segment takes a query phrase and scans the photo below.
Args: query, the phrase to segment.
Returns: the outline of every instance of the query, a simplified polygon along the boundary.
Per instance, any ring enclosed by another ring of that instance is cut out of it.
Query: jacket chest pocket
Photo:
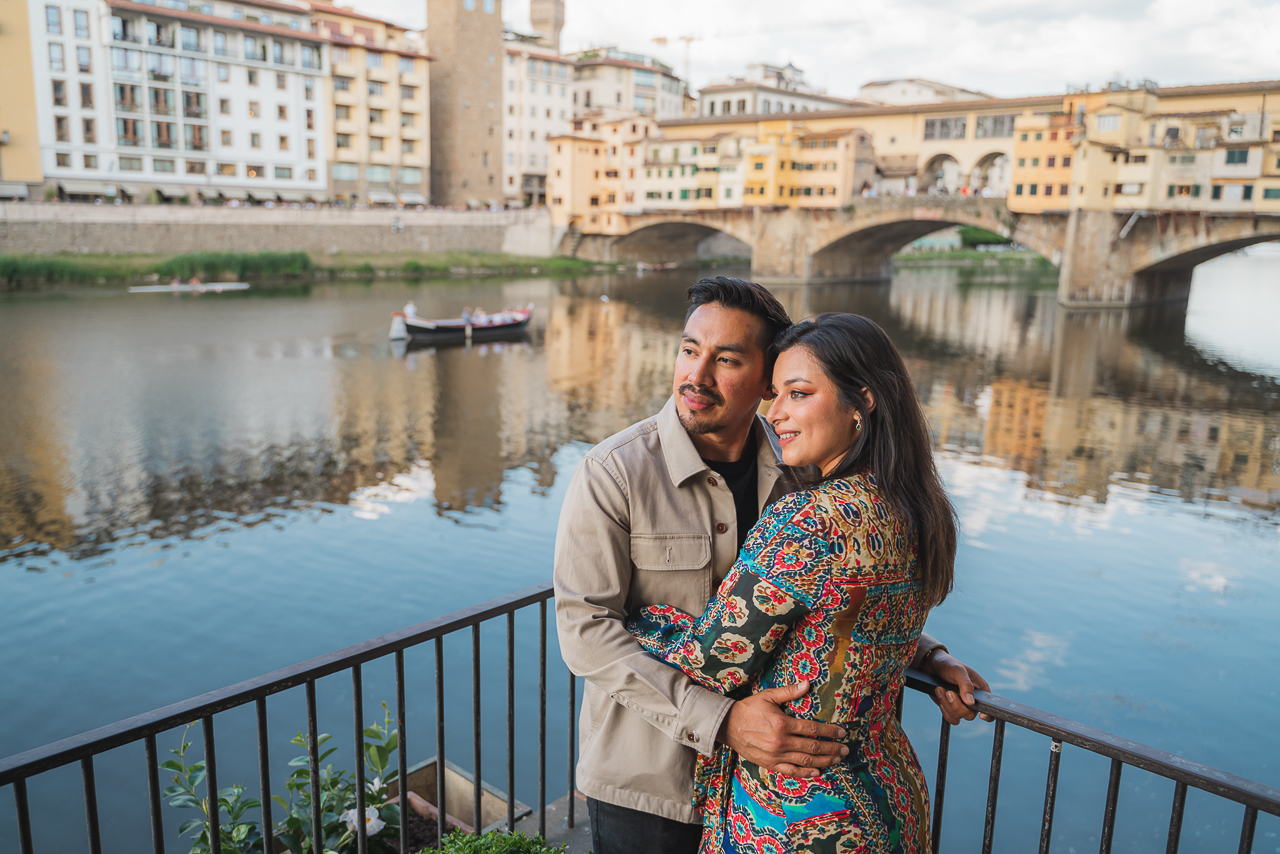
[[[694,570],[706,568],[710,561],[710,536],[702,534],[632,534],[630,542],[632,562],[639,570]]]

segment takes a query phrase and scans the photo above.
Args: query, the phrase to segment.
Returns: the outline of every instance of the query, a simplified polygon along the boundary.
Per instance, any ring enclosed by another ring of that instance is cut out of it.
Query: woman
[[[737,696],[807,680],[811,689],[788,709],[797,717],[839,724],[848,731],[848,755],[836,766],[803,779],[776,774],[742,759],[722,745],[712,759],[699,758],[696,788],[703,817],[702,852],[911,852],[929,852],[928,796],[921,768],[893,709],[929,610],[951,590],[956,539],[954,514],[934,466],[925,419],[899,353],[883,330],[867,318],[846,314],[825,314],[795,325],[782,335],[773,376],[774,400],[766,417],[778,435],[785,464],[813,471],[813,484],[774,503],[746,537],[739,559],[700,618],[668,606],[649,606],[629,615],[628,626],[645,648],[710,689]]]

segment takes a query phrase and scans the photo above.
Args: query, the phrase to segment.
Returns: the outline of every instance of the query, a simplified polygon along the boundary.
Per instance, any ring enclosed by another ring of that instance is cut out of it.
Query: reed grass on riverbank
[[[35,290],[64,285],[118,286],[147,281],[166,281],[176,276],[186,280],[195,275],[205,281],[228,280],[236,281],[390,277],[395,278],[431,278],[478,275],[580,275],[618,267],[570,257],[540,258],[481,252],[401,253],[377,255],[313,255],[303,252],[267,252],[259,253],[203,252],[169,256],[139,255],[18,256],[0,254],[0,291]]]

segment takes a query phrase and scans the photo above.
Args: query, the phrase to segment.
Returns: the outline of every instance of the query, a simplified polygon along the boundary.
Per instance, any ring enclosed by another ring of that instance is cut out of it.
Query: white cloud
[[[1024,636],[1027,645],[1020,655],[1015,658],[1002,659],[995,672],[1005,681],[992,683],[995,690],[1027,691],[1046,681],[1046,668],[1051,665],[1060,667],[1065,664],[1064,657],[1069,645],[1067,638],[1045,632],[1027,631]]]

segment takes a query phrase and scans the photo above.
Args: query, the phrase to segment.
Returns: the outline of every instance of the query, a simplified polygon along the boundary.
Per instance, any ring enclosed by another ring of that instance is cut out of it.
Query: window
[[[49,34],[62,35],[61,17],[60,8],[53,6],[45,6],[46,30]]]
[[[278,120],[287,120],[287,107],[284,105],[278,105],[277,112],[277,116]]]
[[[216,65],[217,80],[220,82],[228,82],[230,76],[229,69],[229,65],[220,63]]]
[[[372,124],[379,124],[383,123],[384,111],[380,109],[369,109],[369,122]]]
[[[256,149],[261,148],[261,134],[256,132],[254,133],[250,133],[250,147]]]
[[[351,148],[351,138],[350,134],[342,133],[338,133],[335,137],[335,148]]]
[[[1032,158],[1031,163],[1032,167],[1037,167],[1041,164],[1039,158]]]
[[[345,105],[337,105],[335,108],[335,120],[346,120],[350,118],[350,107]]]
[[[357,164],[349,163],[334,163],[332,172],[334,180],[339,181],[356,181],[359,177],[359,168]]]
[[[246,178],[266,178],[266,168],[262,165],[255,165],[251,164],[246,166]]]
[[[306,129],[310,130],[314,130],[314,111],[308,108],[305,112],[305,121]]]
[[[207,151],[209,147],[208,134],[208,128],[201,125],[195,125],[187,124],[183,126],[185,149],[189,151]]]
[[[199,31],[192,27],[186,27],[184,26],[180,28],[180,34],[182,49],[193,51],[200,51]]]
[[[400,88],[400,96],[402,100],[415,100],[417,96],[418,87],[412,86],[402,86]]]
[[[316,141],[313,137],[306,140],[306,150],[308,159],[314,159],[316,156]]]
[[[1265,188],[1263,191],[1263,198],[1269,200],[1276,199],[1280,199],[1280,188]]]
[[[1025,167],[1026,163],[1026,159],[1024,158],[1019,158],[1018,161],[1018,167],[1023,168],[1021,167]]]
[[[1012,137],[1014,132],[1013,124],[1016,116],[1010,115],[1003,116],[981,116],[976,119],[975,130],[975,138]]]
[[[1038,131],[1035,135],[1035,141],[1041,141],[1043,137],[1043,134],[1039,132]]]
[[[1061,184],[1059,190],[1059,194],[1064,196],[1068,194],[1069,185],[1065,184]]]
[[[274,169],[274,177],[277,179],[287,180],[292,178],[292,171],[291,167],[286,167],[276,166]]]
[[[248,104],[248,113],[250,118],[256,118],[260,117],[261,111],[260,106],[260,102],[256,101],[250,101]]]
[[[1244,148],[1238,149],[1228,149],[1226,152],[1226,164],[1242,164],[1247,163],[1248,159],[1249,150]]]
[[[313,100],[314,88],[314,81],[309,78],[304,79],[304,99],[309,101]]]
[[[258,71],[250,68],[247,72],[247,81],[249,86],[258,86]]]
[[[1023,195],[1023,184],[1018,184],[1015,188],[1015,195],[1019,196]]]
[[[232,163],[218,163],[216,166],[216,174],[225,177],[235,177],[237,173],[236,165]]]
[[[1119,130],[1119,114],[1102,114],[1097,116],[1095,122],[1095,127],[1098,132],[1111,132]]]
[[[188,118],[206,118],[206,97],[204,93],[185,91],[182,93],[184,106],[184,116]]]
[[[289,137],[286,135],[278,135],[278,150],[283,151],[289,151]]]
[[[225,33],[219,31],[214,33],[214,54],[220,56],[230,56],[227,44],[227,37]]]
[[[402,127],[416,127],[417,115],[412,113],[401,113],[401,119],[400,123]]]
[[[141,102],[140,87],[126,84],[114,84],[115,104],[117,110],[123,112],[136,112],[141,110]]]
[[[219,113],[223,115],[231,115],[231,99],[223,98],[219,100]]]
[[[963,116],[954,118],[926,119],[925,126],[924,139],[928,140],[937,139],[965,139],[966,120]]]
[[[206,163],[203,161],[194,161],[188,160],[185,165],[186,173],[189,174],[201,175],[206,174]]]
[[[351,85],[353,78],[339,76],[335,76],[333,79],[334,87],[335,91],[350,91]]]
[[[142,171],[142,159],[137,157],[120,157],[118,162],[121,171]]]
[[[55,136],[57,141],[62,142],[70,142],[69,119],[65,116],[57,116],[54,118],[55,126]]]
[[[420,184],[422,180],[422,170],[418,167],[405,167],[403,166],[398,169],[398,179],[401,184]]]
[[[77,65],[79,73],[91,73],[92,68],[91,63],[92,57],[90,48],[86,47],[77,47],[76,51],[77,55]]]
[[[67,106],[66,86],[64,81],[53,80],[52,83],[52,96],[54,105],[63,107]]]
[[[89,83],[80,83],[80,105],[82,109],[91,109],[94,107],[93,88],[93,84]]]
[[[598,196],[591,196],[589,199],[589,206],[599,206],[600,202]],[[683,193],[687,196],[687,190],[683,191]]]
[[[404,153],[411,154],[415,152],[415,140],[401,140],[401,152]]]
[[[350,48],[339,46],[333,46],[331,49],[331,58],[333,63],[350,63]]]
[[[172,173],[175,171],[175,161],[170,159],[153,159],[153,172]]]
[[[225,147],[230,147],[233,143],[232,131],[228,130],[222,130],[220,133],[220,144]]]
[[[1223,188],[1222,185],[1216,184],[1211,187],[1211,200],[1220,200],[1222,197],[1222,192]]]
[[[383,66],[383,54],[375,51],[368,51],[366,54],[366,68],[371,69],[381,69]]]
[[[1135,164],[1147,163],[1147,155],[1133,155],[1130,161]],[[1069,158],[1064,158],[1064,166],[1069,165]]]
[[[116,133],[118,143],[123,146],[139,146],[143,144],[142,135],[142,121],[137,119],[119,118],[116,121]]]
[[[1055,166],[1056,158],[1051,156],[1046,159],[1046,167],[1051,168]]]
[[[50,43],[48,47],[49,53],[49,62],[51,71],[65,72],[64,52],[62,44]]]
[[[366,177],[370,182],[381,183],[390,183],[390,166],[369,164],[366,168]]]
[[[77,10],[73,11],[75,34],[77,38],[84,38],[86,39],[90,37],[88,15],[87,11]]]
[[[1028,188],[1028,194],[1033,196],[1037,195],[1038,188],[1038,184],[1030,184]]]
[[[84,118],[82,121],[82,127],[83,141],[86,143],[96,143],[96,121],[92,118]]]
[[[60,152],[55,154],[55,162],[58,167],[65,167],[69,168],[71,165],[71,155],[68,153],[62,153]]]
[[[369,147],[370,151],[380,151],[384,150],[384,138],[378,137],[370,137],[369,142]]]
[[[385,84],[377,81],[368,81],[368,94],[371,96],[380,97],[384,95]]]
[[[1071,156],[1062,156],[1062,167],[1065,168],[1070,167],[1072,159]],[[1143,159],[1145,160],[1145,156]]]
[[[286,90],[286,75],[282,73],[276,73],[276,88],[279,90]]]
[[[411,74],[415,72],[416,68],[416,62],[413,57],[399,57],[399,69],[400,73]]]

